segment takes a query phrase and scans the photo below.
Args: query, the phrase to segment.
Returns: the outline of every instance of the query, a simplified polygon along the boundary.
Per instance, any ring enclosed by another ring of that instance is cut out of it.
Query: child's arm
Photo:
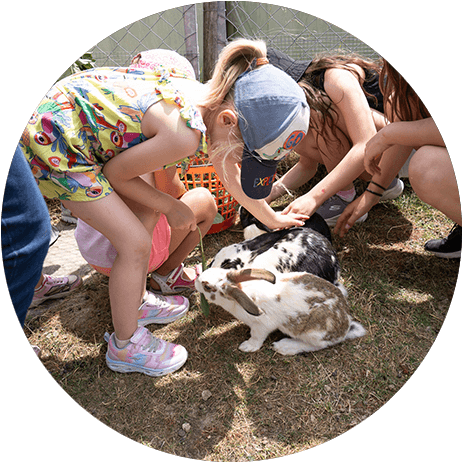
[[[233,196],[235,200],[245,208],[259,220],[271,229],[280,229],[295,226],[302,226],[307,217],[303,215],[283,215],[274,211],[264,199],[260,200],[256,200],[252,199],[246,195],[241,187],[240,175],[241,175],[239,166],[231,155],[225,159],[213,158],[213,164],[218,175],[228,192]]]
[[[313,178],[317,171],[318,163],[304,156],[300,155],[298,162],[279,179],[274,182],[271,193],[266,200],[269,205],[270,203],[288,191],[295,190],[297,189]]]
[[[444,148],[445,144],[435,123],[431,117],[426,119],[414,121],[394,122],[381,130],[367,143],[365,153],[364,164],[367,171],[372,175],[380,172],[378,165],[380,155],[393,145],[401,145],[415,148],[426,145],[440,146]]]
[[[372,182],[368,186],[369,190],[382,194],[383,190],[376,185],[385,186],[389,186],[407,160],[411,152],[411,147],[396,145],[388,149],[383,156],[380,164],[381,168],[381,172],[375,174],[372,178]],[[372,209],[380,200],[380,196],[370,192],[365,191],[355,200],[347,206],[339,218],[334,229],[334,233],[338,233],[342,237],[355,224],[356,220]]]
[[[418,148],[425,145],[444,146],[444,142],[432,118],[427,118],[422,120],[406,122],[397,121],[388,125],[377,133],[366,145],[365,158],[365,166],[367,171],[373,175],[372,182],[382,186],[388,186],[405,163],[413,147]],[[365,191],[358,199],[347,207],[339,218],[333,232],[339,233],[342,238],[356,220],[370,210],[379,201],[380,196]],[[373,184],[369,184],[369,188],[379,193],[383,193]]]
[[[364,170],[364,153],[366,144],[376,133],[376,127],[373,116],[359,82],[355,76],[349,71],[340,69],[330,69],[326,71],[325,90],[343,117],[351,144],[351,148],[337,166],[308,193],[292,202],[284,211],[284,213],[298,213],[311,215],[329,198],[353,182]],[[321,136],[319,142],[323,152],[329,150]]]
[[[193,231],[196,227],[195,219],[191,210],[181,202],[164,193],[152,187],[142,180],[140,176],[183,158],[194,154],[199,144],[200,133],[187,127],[185,123],[181,118],[178,109],[161,101],[149,108],[142,121],[142,131],[149,139],[122,152],[106,163],[103,172],[117,193],[148,207],[161,212],[165,214],[172,228],[186,228]]]

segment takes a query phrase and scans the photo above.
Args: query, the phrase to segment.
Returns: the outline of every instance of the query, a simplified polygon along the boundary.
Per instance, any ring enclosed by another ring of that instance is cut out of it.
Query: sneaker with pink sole
[[[111,336],[105,333],[105,339],[108,343],[108,347],[106,357],[106,362],[109,368],[114,371],[124,373],[136,372],[155,377],[162,376],[173,372],[182,367],[188,358],[188,354],[186,350],[183,346],[167,342],[157,338],[145,327],[139,327],[134,333],[129,342],[124,348],[120,349],[116,345],[114,332]]]

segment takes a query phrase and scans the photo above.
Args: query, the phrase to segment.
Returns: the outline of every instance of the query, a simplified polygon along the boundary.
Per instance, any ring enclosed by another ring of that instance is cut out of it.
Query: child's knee
[[[131,256],[134,260],[142,262],[148,262],[150,256],[152,244],[152,240],[151,236],[147,233],[133,238],[128,245],[130,245],[121,251]]]
[[[427,193],[432,189],[436,187],[437,179],[437,171],[435,168],[433,148],[434,147],[424,146],[417,150],[411,159],[408,168],[409,179],[412,187],[418,196],[422,199],[427,196]]]
[[[208,218],[210,217],[214,218],[217,213],[217,205],[215,200],[213,196],[209,190],[205,188],[202,187],[195,189],[195,201],[200,205],[204,215]]]

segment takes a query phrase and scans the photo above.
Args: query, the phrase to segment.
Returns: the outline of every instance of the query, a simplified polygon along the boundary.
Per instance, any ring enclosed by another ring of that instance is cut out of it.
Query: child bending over
[[[237,41],[226,47],[220,57],[212,81],[203,86],[170,62],[168,66],[159,65],[152,70],[124,68],[99,68],[82,72],[66,78],[53,86],[33,114],[18,144],[29,163],[42,194],[49,198],[57,198],[77,217],[106,237],[117,251],[109,279],[109,293],[114,332],[109,339],[106,361],[110,369],[120,372],[141,372],[154,377],[178,370],[187,360],[187,350],[180,345],[158,339],[140,323],[141,312],[156,317],[157,310],[146,296],[146,285],[153,232],[162,213],[171,229],[197,234],[197,219],[188,205],[151,185],[141,176],[179,164],[188,164],[188,158],[207,151],[207,133],[217,173],[232,195],[268,227],[279,228],[302,224],[305,215],[275,213],[263,199],[270,191],[278,160],[295,147],[308,130],[309,110],[301,88],[286,85],[286,95],[281,95],[282,82],[290,77],[267,63],[265,44],[255,41]],[[184,308],[176,312],[180,315],[186,313]]]

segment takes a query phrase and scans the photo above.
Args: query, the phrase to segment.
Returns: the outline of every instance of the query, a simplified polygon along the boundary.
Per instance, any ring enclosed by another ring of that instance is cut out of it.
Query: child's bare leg
[[[181,264],[189,254],[199,243],[199,236],[198,231],[190,232],[177,229],[171,230],[171,240],[169,249],[170,253],[169,257],[156,271],[159,275],[166,276]],[[194,214],[198,225],[203,236],[207,233],[213,222],[217,212],[216,204],[211,194],[207,189],[201,188],[197,188],[185,193],[180,200],[190,208]],[[195,279],[194,270],[185,269],[183,278],[190,280]],[[151,283],[154,289],[158,289],[160,287],[151,279]]]
[[[152,235],[155,227],[158,221],[160,216],[159,212],[148,208],[132,200],[120,195],[121,198],[126,204],[129,208],[142,223],[150,234]],[[153,187],[156,188],[154,177],[153,173],[149,173],[140,176],[143,180]]]
[[[104,198],[95,201],[81,202],[64,201],[63,205],[75,215],[107,237],[119,253],[113,265],[109,281],[110,302],[114,327],[117,339],[126,340],[130,338],[137,328],[138,312],[145,289],[146,278],[152,237],[143,224],[118,195],[114,192]]]
[[[429,146],[422,146],[414,155],[411,160],[409,167],[409,179],[412,187],[421,200],[434,207],[443,213],[457,224],[462,225],[461,208],[458,187],[455,174],[451,160],[447,149],[443,147]]]

